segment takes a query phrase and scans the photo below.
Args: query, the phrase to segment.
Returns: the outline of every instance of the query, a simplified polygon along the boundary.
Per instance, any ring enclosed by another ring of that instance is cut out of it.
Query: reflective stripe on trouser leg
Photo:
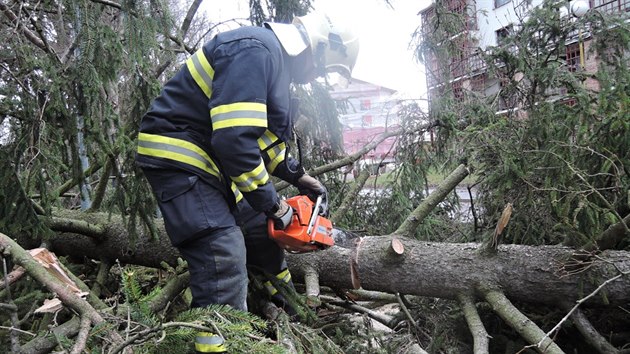
[[[226,351],[223,338],[213,333],[207,332],[198,332],[195,341],[195,350],[199,353],[222,353]]]
[[[210,232],[196,240],[187,243],[178,247],[182,256],[186,259],[190,273],[190,287],[193,299],[190,307],[203,307],[213,304],[227,304],[238,310],[247,310],[246,298],[247,294],[247,276],[245,246],[242,233],[237,226],[225,229]]]
[[[291,275],[288,269],[286,269],[276,275],[276,278],[281,281],[285,284],[289,284],[291,280]],[[279,292],[278,291],[273,285],[271,281],[266,281],[264,285],[267,291],[271,296],[275,295]]]

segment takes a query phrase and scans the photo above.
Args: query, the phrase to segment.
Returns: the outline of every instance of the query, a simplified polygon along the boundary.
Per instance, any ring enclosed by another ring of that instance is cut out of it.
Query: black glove
[[[292,222],[293,210],[284,200],[279,199],[276,205],[270,210],[266,212],[267,217],[274,221],[274,227],[277,229],[283,230],[287,228]]]
[[[314,203],[320,195],[322,198],[322,202],[320,206],[321,210],[319,214],[326,216],[328,215],[328,203],[327,190],[323,184],[313,177],[304,173],[297,181],[297,186],[300,194],[308,196]]]

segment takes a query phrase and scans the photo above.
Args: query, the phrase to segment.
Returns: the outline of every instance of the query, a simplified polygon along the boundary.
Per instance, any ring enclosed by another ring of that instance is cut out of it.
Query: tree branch
[[[381,323],[390,328],[392,328],[396,325],[398,321],[394,317],[383,314],[377,312],[364,307],[357,304],[345,301],[341,301],[331,297],[326,296],[322,296],[323,300],[327,301],[326,304],[340,307],[361,313],[365,314],[371,318]]]
[[[460,165],[430,194],[422,202],[392,234],[411,237],[419,225],[440,202],[467,176],[470,172],[464,164]]]
[[[4,308],[9,310],[10,314],[11,328],[9,329],[10,333],[10,337],[11,349],[12,352],[19,352],[21,347],[18,335],[16,330],[19,330],[19,325],[18,310],[17,306],[13,302],[9,282],[8,272],[6,259],[2,256],[2,265],[5,282],[6,293],[8,302],[8,304],[2,304]]]
[[[194,17],[199,8],[202,1],[203,0],[194,0],[192,4],[190,6],[180,28],[181,34],[182,34],[182,38],[185,38]]]
[[[586,342],[602,354],[616,354],[620,352],[605,339],[593,326],[588,319],[580,309],[576,309],[571,316],[573,323],[581,334],[582,334]]]
[[[35,260],[31,255],[5,234],[0,233],[0,250],[9,254],[14,262],[24,267],[31,277],[42,284],[52,292],[56,294],[63,303],[83,316],[88,317],[93,324],[97,325],[105,322],[101,315],[85,300],[81,298],[71,291],[63,284]],[[109,331],[110,337],[116,341],[123,340],[116,331]]]
[[[112,160],[108,158],[102,171],[96,188],[95,187],[94,197],[92,198],[92,202],[87,212],[97,211],[100,207],[104,198],[109,182],[109,177],[111,172]]]
[[[370,175],[369,170],[366,168],[361,171],[359,175],[355,180],[353,187],[346,193],[344,198],[341,204],[335,211],[329,220],[334,224],[340,221],[345,215],[352,205]]]
[[[85,347],[87,342],[88,337],[91,327],[91,322],[88,316],[82,316],[79,327],[79,332],[77,338],[73,347],[70,354],[81,354]]]
[[[308,174],[312,176],[317,176],[324,173],[336,170],[340,168],[351,164],[358,160],[364,155],[376,147],[385,140],[390,137],[399,135],[403,131],[400,129],[395,129],[390,131],[386,131],[374,140],[355,153],[325,165],[320,166],[308,171]],[[277,190],[279,191],[288,187],[289,183],[282,181],[275,184]]]
[[[22,267],[17,267],[14,269],[9,273],[5,277],[0,284],[0,290],[1,290],[11,285],[25,274],[26,270]]]
[[[107,228],[99,224],[95,224],[80,220],[56,217],[51,218],[50,228],[55,231],[62,232],[79,233],[83,235],[88,236],[97,240],[100,240],[106,237],[107,232]]]
[[[47,47],[45,43],[41,41],[39,37],[30,30],[24,26],[24,25],[18,18],[9,8],[4,2],[5,1],[0,1],[0,11],[2,11],[7,19],[15,25],[18,30],[22,32],[27,39],[36,46],[41,49],[45,52],[47,51]]]
[[[467,323],[473,338],[473,354],[482,354],[489,353],[489,336],[480,318],[472,296],[470,295],[462,293],[458,295],[458,300]]]
[[[599,250],[614,249],[618,243],[622,241],[628,234],[627,229],[630,224],[630,214],[629,214],[623,218],[622,221],[616,223],[608,227],[594,242],[589,244],[584,247],[585,250],[590,251]]]
[[[547,354],[563,354],[564,352],[533,322],[516,308],[507,298],[502,291],[496,289],[489,286],[481,286],[479,289],[494,311],[524,339],[538,349]]]
[[[23,346],[22,347],[21,354],[43,354],[50,353],[58,344],[57,338],[62,337],[71,338],[76,335],[80,327],[80,319],[76,316],[60,325],[53,328],[48,332],[43,331],[30,341]]]
[[[578,310],[578,307],[589,299],[596,295],[600,290],[610,283],[615,281],[625,275],[629,274],[630,272],[621,272],[621,273],[605,281],[601,284],[587,296],[577,301],[575,305],[571,309],[550,331],[545,334],[545,337],[542,338],[538,344],[539,348],[542,342],[545,338],[550,337],[554,332],[558,330],[561,326],[574,312]]]

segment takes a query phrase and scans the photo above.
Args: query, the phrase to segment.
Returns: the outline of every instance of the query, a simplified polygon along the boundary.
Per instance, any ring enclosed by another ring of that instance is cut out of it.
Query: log
[[[595,290],[600,283],[630,269],[630,253],[623,251],[604,251],[599,256],[603,261],[596,261],[588,270],[569,276],[559,273],[563,261],[570,258],[574,250],[564,246],[544,246],[500,245],[495,256],[487,257],[478,254],[479,244],[474,243],[457,244],[449,243],[421,242],[404,238],[398,239],[404,244],[405,254],[393,256],[388,252],[392,238],[385,236],[372,236],[361,239],[359,251],[335,247],[316,253],[297,255],[288,255],[287,259],[294,279],[301,279],[307,266],[315,268],[319,274],[320,283],[326,286],[345,289],[354,288],[350,273],[350,259],[356,259],[355,269],[363,289],[450,299],[456,299],[459,293],[466,293],[483,283],[491,283],[501,288],[509,299],[519,301],[549,304],[576,301]],[[621,304],[630,300],[630,276],[620,278],[605,287],[606,297],[596,296],[589,300],[589,304]]]
[[[491,283],[501,288],[507,297],[514,301],[553,304],[575,301],[596,289],[599,284],[623,271],[630,271],[630,252],[609,250],[600,253],[595,261],[588,269],[569,276],[560,273],[562,263],[570,258],[574,250],[568,247],[552,246],[499,245],[497,254],[491,256],[479,255],[479,243],[446,243],[422,242],[402,237],[398,238],[404,250],[400,255],[388,251],[391,247],[391,236],[370,236],[362,238],[357,250],[335,246],[327,250],[308,254],[290,254],[286,256],[294,279],[302,281],[309,266],[319,274],[319,282],[323,286],[345,289],[353,289],[350,273],[351,259],[355,258],[357,275],[363,289],[385,292],[452,299],[456,299],[458,294],[472,292],[479,283]],[[151,240],[149,235],[141,230],[136,241],[132,241],[120,217],[103,213],[82,213],[78,211],[64,211],[60,217],[72,218],[106,226],[106,236],[101,240],[66,232],[54,236],[49,239],[51,250],[57,254],[102,259],[159,268],[162,261],[176,266],[178,252],[170,244],[161,223],[156,226],[161,234],[160,240]],[[624,276],[606,286],[604,292],[588,301],[586,306],[605,303],[604,298],[612,304],[618,304],[630,301],[630,277]]]

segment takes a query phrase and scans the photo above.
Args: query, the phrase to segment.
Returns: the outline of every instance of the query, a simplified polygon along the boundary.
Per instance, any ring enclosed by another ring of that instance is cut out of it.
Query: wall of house
[[[332,98],[343,108],[339,118],[343,126],[344,153],[352,154],[360,150],[380,135],[387,129],[400,123],[397,104],[398,100],[395,97],[396,91],[391,89],[360,80],[353,80],[347,88],[336,88],[330,92]],[[363,156],[358,165],[369,165],[385,163],[393,161],[395,138],[388,138],[374,149]]]
[[[500,0],[477,0],[476,3],[478,30],[472,33],[479,41],[479,47],[484,48],[497,45],[497,40],[496,31],[518,22],[519,16],[524,16],[525,12],[535,6],[542,4],[542,0],[531,0],[528,6],[524,6],[519,4],[526,4],[528,1],[513,0],[501,6],[495,8],[495,2]]]

